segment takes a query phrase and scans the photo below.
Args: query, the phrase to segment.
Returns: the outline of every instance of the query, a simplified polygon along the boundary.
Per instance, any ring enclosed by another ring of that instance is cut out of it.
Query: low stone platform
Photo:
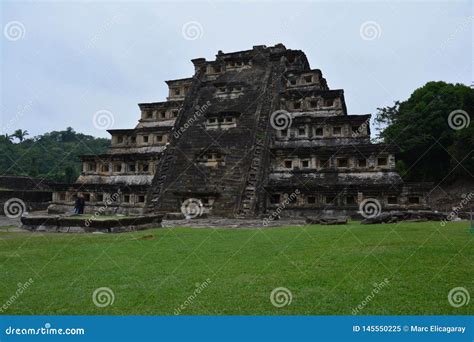
[[[212,217],[210,218],[186,219],[176,219],[168,220],[164,219],[162,225],[169,228],[176,227],[210,228],[260,228],[279,227],[302,226],[306,225],[304,218],[300,219],[291,218],[283,218],[279,220],[265,221],[264,218],[230,218]]]
[[[389,223],[393,223],[401,221],[421,222],[426,221],[438,221],[447,220],[447,214],[437,212],[429,211],[396,211],[392,212],[387,212],[381,213],[375,217],[367,218],[361,221],[361,224],[370,224]]]
[[[45,232],[84,233],[91,232],[114,233],[128,232],[152,228],[158,228],[162,226],[162,215],[153,215],[117,217],[103,217],[99,216],[95,217],[86,215],[82,216],[68,216],[70,217],[55,215],[44,215],[42,216],[25,216],[21,218],[22,228],[30,231],[39,232]]]
[[[348,220],[348,216],[332,216],[330,217],[323,216],[319,217],[310,217],[306,218],[306,223],[309,224],[334,225],[336,225],[347,224]]]

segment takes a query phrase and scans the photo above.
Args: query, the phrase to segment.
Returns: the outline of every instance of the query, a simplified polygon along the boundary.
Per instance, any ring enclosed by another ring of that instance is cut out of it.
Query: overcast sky
[[[228,52],[249,49],[254,45],[272,45],[283,43],[287,48],[304,50],[312,68],[320,68],[331,89],[344,88],[348,111],[352,114],[375,113],[377,107],[389,105],[398,99],[404,100],[417,88],[429,81],[442,81],[470,85],[473,78],[472,64],[473,20],[472,1],[366,2],[349,1],[333,2],[308,1],[260,2],[135,2],[110,2],[88,1],[72,3],[62,2],[1,2],[1,133],[11,133],[19,127],[35,135],[72,126],[76,131],[98,136],[109,136],[93,123],[94,112],[106,110],[112,113],[114,121],[110,128],[133,128],[139,117],[138,103],[164,101],[167,94],[165,80],[189,77],[194,73],[191,59],[201,57],[213,59],[218,50]]]

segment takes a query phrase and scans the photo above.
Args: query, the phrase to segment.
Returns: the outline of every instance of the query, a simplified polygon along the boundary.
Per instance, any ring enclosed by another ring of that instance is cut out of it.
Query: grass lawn
[[[370,295],[375,295],[364,303],[358,314],[429,315],[442,314],[463,315],[474,314],[474,233],[469,232],[468,222],[452,222],[443,227],[437,222],[366,225],[353,222],[342,226],[318,226],[253,229],[164,228],[124,234],[56,234],[0,232],[0,309],[17,291],[19,283],[26,283],[31,277],[33,281],[1,314],[51,314],[172,315],[182,304],[181,315],[235,314],[248,315],[326,315],[337,314],[348,315]],[[447,300],[448,292],[455,287],[465,287],[472,295],[471,303],[459,308],[452,307]],[[293,294],[290,305],[278,308],[270,303],[270,293],[276,287],[285,287]],[[97,307],[92,300],[94,290],[101,287],[111,288],[115,298],[113,304],[106,307]],[[389,283],[374,294],[374,283],[382,283],[386,278]],[[196,295],[196,286],[207,280],[210,284]]]

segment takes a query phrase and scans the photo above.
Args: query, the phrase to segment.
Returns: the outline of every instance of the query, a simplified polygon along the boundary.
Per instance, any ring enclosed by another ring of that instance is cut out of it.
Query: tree
[[[73,166],[66,166],[64,169],[64,182],[67,183],[74,183],[74,182],[78,176],[78,174]]]
[[[25,138],[25,137],[29,135],[28,131],[26,130],[18,129],[11,135],[14,137],[18,139],[21,144]]]
[[[72,127],[67,127],[66,131],[62,131],[60,135],[62,141],[67,142],[72,141],[76,139],[76,133]]]
[[[396,101],[393,106],[378,109],[375,120],[381,126],[379,137],[386,143],[394,144],[401,149],[396,158],[401,162],[397,165],[403,178],[410,181],[432,181],[437,182],[446,179],[452,180],[462,177],[469,177],[474,171],[474,124],[472,111],[474,107],[474,90],[462,84],[450,84],[443,82],[430,82],[414,91],[406,101]]]
[[[76,133],[71,127],[63,131],[55,131],[36,136],[31,139],[25,139],[21,142],[17,144],[12,144],[10,136],[0,136],[0,174],[23,176],[42,177],[54,181],[62,183],[67,183],[74,182],[81,171],[81,164],[80,155],[89,154],[102,154],[106,152],[110,144],[110,139],[97,138],[79,133]],[[23,130],[21,135],[24,137]]]
[[[8,134],[5,134],[0,136],[0,143],[11,143],[11,142],[13,138],[14,137]]]

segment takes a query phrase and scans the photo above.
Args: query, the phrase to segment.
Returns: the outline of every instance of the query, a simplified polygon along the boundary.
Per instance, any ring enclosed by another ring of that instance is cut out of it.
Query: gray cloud
[[[115,128],[133,127],[139,117],[137,102],[163,101],[167,94],[165,80],[191,76],[193,71],[190,59],[200,57],[212,59],[218,50],[233,51],[250,48],[254,45],[284,43],[288,48],[305,50],[312,67],[321,69],[331,88],[344,88],[349,112],[354,113],[374,113],[377,107],[391,104],[394,100],[406,98],[415,89],[432,79],[471,84],[472,71],[470,2],[351,2],[213,2],[142,2],[24,3],[2,2],[2,31],[9,21],[20,21],[25,27],[24,37],[15,41],[2,38],[2,75],[1,122],[2,128],[16,119],[10,131],[19,128],[26,129],[33,135],[72,126],[78,131],[98,136],[107,136],[106,132],[98,130],[93,126],[92,117],[97,110],[106,109],[115,114]],[[203,26],[200,37],[193,40],[183,39],[182,25],[195,20]],[[361,37],[361,25],[369,21],[379,24],[380,31],[375,39],[368,40]]]

